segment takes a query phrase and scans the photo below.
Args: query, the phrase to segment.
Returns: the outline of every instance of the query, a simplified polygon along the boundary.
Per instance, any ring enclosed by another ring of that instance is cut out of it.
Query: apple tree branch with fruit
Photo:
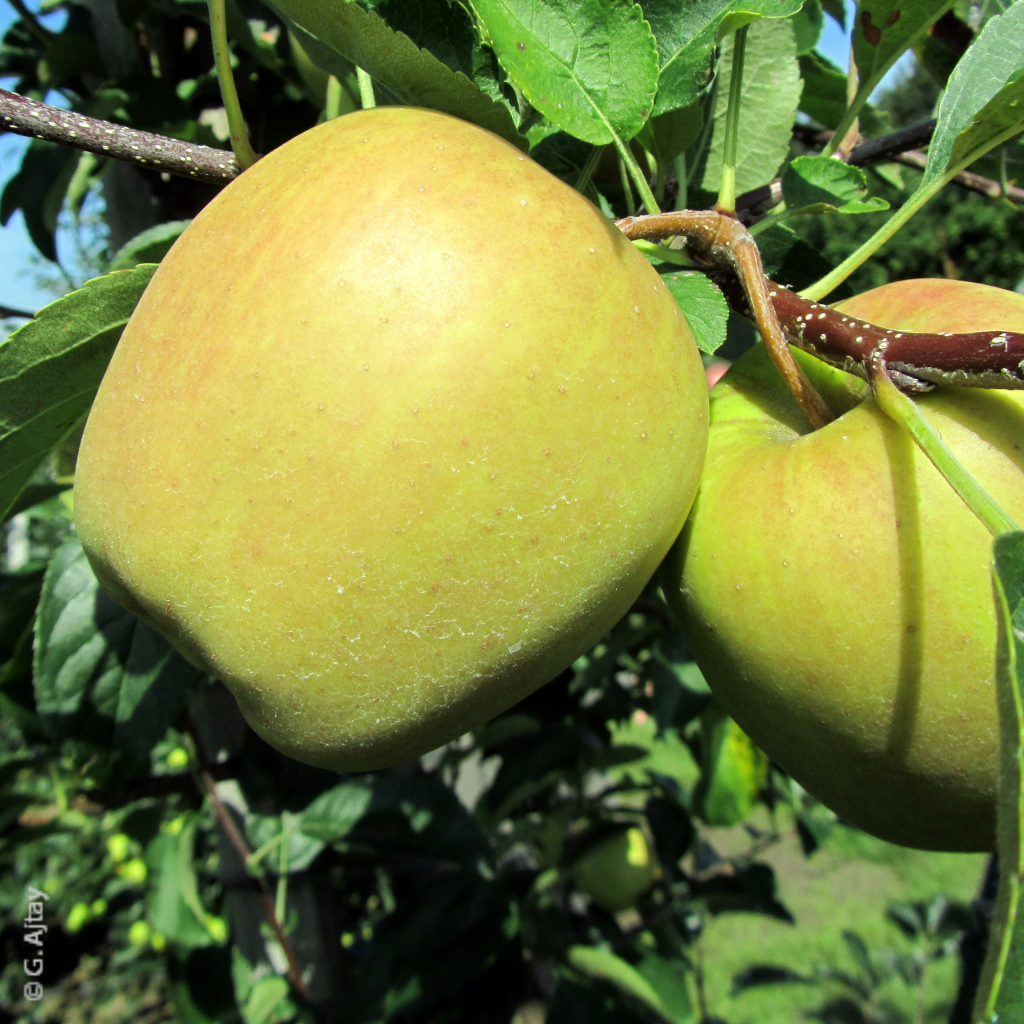
[[[900,280],[854,296],[844,283],[941,190],[967,187],[1012,199],[1006,156],[1024,131],[1024,0],[970,7],[931,0],[860,0],[846,76],[813,52],[825,14],[842,21],[842,4],[715,0],[480,0],[366,7],[346,0],[274,0],[258,21],[233,2],[210,0],[208,19],[191,10],[161,59],[184,62],[202,37],[201,75],[149,87],[175,115],[144,125],[133,112],[135,78],[101,74],[103,36],[51,95],[59,35],[25,11],[19,32],[43,54],[15,92],[0,92],[0,125],[36,141],[2,198],[5,216],[21,207],[44,253],[54,232],[28,186],[87,192],[112,160],[142,168],[157,197],[188,186],[188,214],[127,240],[108,272],[42,310],[0,346],[0,501],[9,520],[64,492],[65,537],[49,551],[7,674],[20,688],[3,709],[27,736],[103,750],[107,775],[83,767],[76,784],[96,815],[159,796],[184,802],[139,839],[158,881],[134,924],[170,939],[169,971],[184,979],[192,956],[215,957],[227,938],[193,867],[169,881],[208,831],[252,899],[233,902],[236,1001],[247,1021],[272,994],[285,1019],[332,1019],[341,977],[359,996],[351,1020],[430,1020],[429,970],[402,978],[403,920],[444,889],[485,909],[464,928],[484,955],[451,990],[511,955],[522,966],[508,1021],[536,1002],[552,1021],[573,1001],[641,1020],[710,1020],[696,943],[727,882],[697,866],[694,823],[735,824],[769,791],[810,831],[809,802],[886,841],[926,850],[998,852],[999,891],[970,1022],[1024,1021],[1024,754],[1024,532],[1024,295],[986,285],[936,278]],[[877,216],[888,209],[861,168],[928,145],[917,188],[842,262],[792,261],[800,218]],[[911,49],[943,85],[933,122],[889,133],[869,99],[886,74]],[[366,918],[330,955],[307,950],[316,857],[346,879]],[[651,768],[640,784],[614,731],[649,721],[701,764],[696,786]],[[753,321],[759,336],[707,395],[704,361],[725,343],[731,319]],[[231,153],[183,115],[202,90],[216,90]],[[187,769],[169,790],[150,761],[169,734]],[[366,866],[393,838],[395,858],[434,864],[433,874]],[[260,105],[259,76],[279,76],[279,110]],[[760,885],[755,910],[783,917],[773,886]],[[143,47],[158,24],[153,10],[130,27]],[[968,34],[959,51],[943,43],[950,18]],[[754,886],[753,856],[728,875]],[[271,776],[304,779],[270,799]],[[488,761],[496,775],[463,798]],[[178,1013],[199,990],[180,981]]]

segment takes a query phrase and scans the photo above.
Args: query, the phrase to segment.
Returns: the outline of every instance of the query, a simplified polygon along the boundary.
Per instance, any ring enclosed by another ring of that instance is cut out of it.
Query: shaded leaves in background
[[[76,535],[72,535],[60,548],[47,569],[36,623],[35,678],[37,709],[56,737],[70,736],[99,745],[110,744],[137,758],[146,757],[184,706],[186,688],[199,674],[160,636],[100,590]]]

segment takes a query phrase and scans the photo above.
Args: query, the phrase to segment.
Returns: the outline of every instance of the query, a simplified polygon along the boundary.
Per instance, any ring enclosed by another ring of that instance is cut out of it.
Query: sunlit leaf
[[[88,410],[125,325],[156,268],[145,264],[130,271],[114,273],[92,280],[78,290],[49,305],[0,345],[0,508],[5,516],[38,466]]]
[[[627,141],[638,132],[652,112],[658,72],[655,40],[639,6],[628,0],[473,0],[473,6],[503,67],[534,107],[552,122],[579,139],[597,145],[611,143],[616,135]]]
[[[1003,14],[990,20],[957,66],[950,78],[938,110],[936,127],[928,152],[928,160],[920,188],[927,189],[954,169],[964,166],[1002,140],[1024,129],[1024,3],[1018,2]]]
[[[309,45],[309,35],[362,68],[401,102],[442,111],[484,127],[522,148],[526,147],[506,106],[493,100],[461,72],[454,72],[427,50],[421,49],[406,36],[391,29],[380,16],[346,0],[274,0],[270,6],[308,33],[301,37],[303,47],[318,61],[315,49]]]
[[[998,825],[999,889],[973,1018],[987,1024],[1024,1019],[1024,907],[1020,906],[1024,885],[1024,687],[1024,533],[1018,532],[997,537],[994,546],[994,583],[998,630],[997,661],[997,694],[1000,728],[1000,761]]]

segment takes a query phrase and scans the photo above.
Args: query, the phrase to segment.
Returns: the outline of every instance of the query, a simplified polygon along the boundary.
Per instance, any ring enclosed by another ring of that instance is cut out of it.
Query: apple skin
[[[255,731],[296,759],[340,770],[369,770],[393,764],[438,746],[508,708],[570,664],[625,613],[676,538],[696,492],[706,447],[707,401],[701,362],[683,314],[653,269],[591,204],[506,142],[466,122],[426,110],[389,107],[354,113],[314,128],[264,157],[205,208],[164,259],[122,337],[87,422],[78,463],[75,516],[82,543],[104,588],[168,637],[192,662],[226,682]]]
[[[711,425],[707,466],[690,520],[664,566],[663,586],[710,687],[739,725],[798,782],[848,822],[886,840],[909,846],[955,851],[988,850],[994,845],[998,739],[994,676],[996,632],[990,571],[992,538],[914,445],[877,407],[862,381],[798,352],[797,356],[839,418],[812,433],[760,345],[738,361],[711,393]],[[1024,396],[1019,392],[940,388],[917,401],[954,453],[1012,517],[1024,523]],[[837,305],[844,312],[885,327],[919,332],[1024,331],[1024,295],[955,280],[919,280],[888,284]]]
[[[572,869],[572,874],[579,889],[590,897],[596,905],[610,913],[617,913],[630,907],[658,881],[662,873],[659,861],[641,828],[633,827],[604,839],[577,860]]]

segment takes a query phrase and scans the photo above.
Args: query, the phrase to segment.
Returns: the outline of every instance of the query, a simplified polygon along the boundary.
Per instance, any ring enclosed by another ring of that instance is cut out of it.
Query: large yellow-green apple
[[[511,145],[466,122],[425,110],[385,108],[346,115],[303,134],[259,161],[205,208],[166,256],[124,333],[98,395],[81,444],[75,500],[78,531],[100,581],[112,595],[161,630],[190,660],[227,682],[252,726],[273,745],[309,763],[351,770],[378,768],[430,749],[510,706],[569,664],[628,609],[681,529],[698,483],[706,446],[707,402],[700,359],[680,309],[650,266],[593,206]]]
[[[907,436],[879,410],[861,380],[796,353],[837,415],[835,422],[812,432],[759,345],[735,364],[712,392],[708,460],[692,516],[665,565],[664,587],[712,690],[745,731],[801,784],[849,822],[890,841],[925,848],[984,851],[993,847],[998,740],[994,677],[996,631],[990,572],[992,538]],[[1019,392],[940,388],[916,401],[963,464],[1013,517],[1024,522],[1024,399]],[[910,332],[1024,331],[1024,296],[991,287],[955,281],[921,280],[890,284],[838,304],[844,312],[883,327]]]

